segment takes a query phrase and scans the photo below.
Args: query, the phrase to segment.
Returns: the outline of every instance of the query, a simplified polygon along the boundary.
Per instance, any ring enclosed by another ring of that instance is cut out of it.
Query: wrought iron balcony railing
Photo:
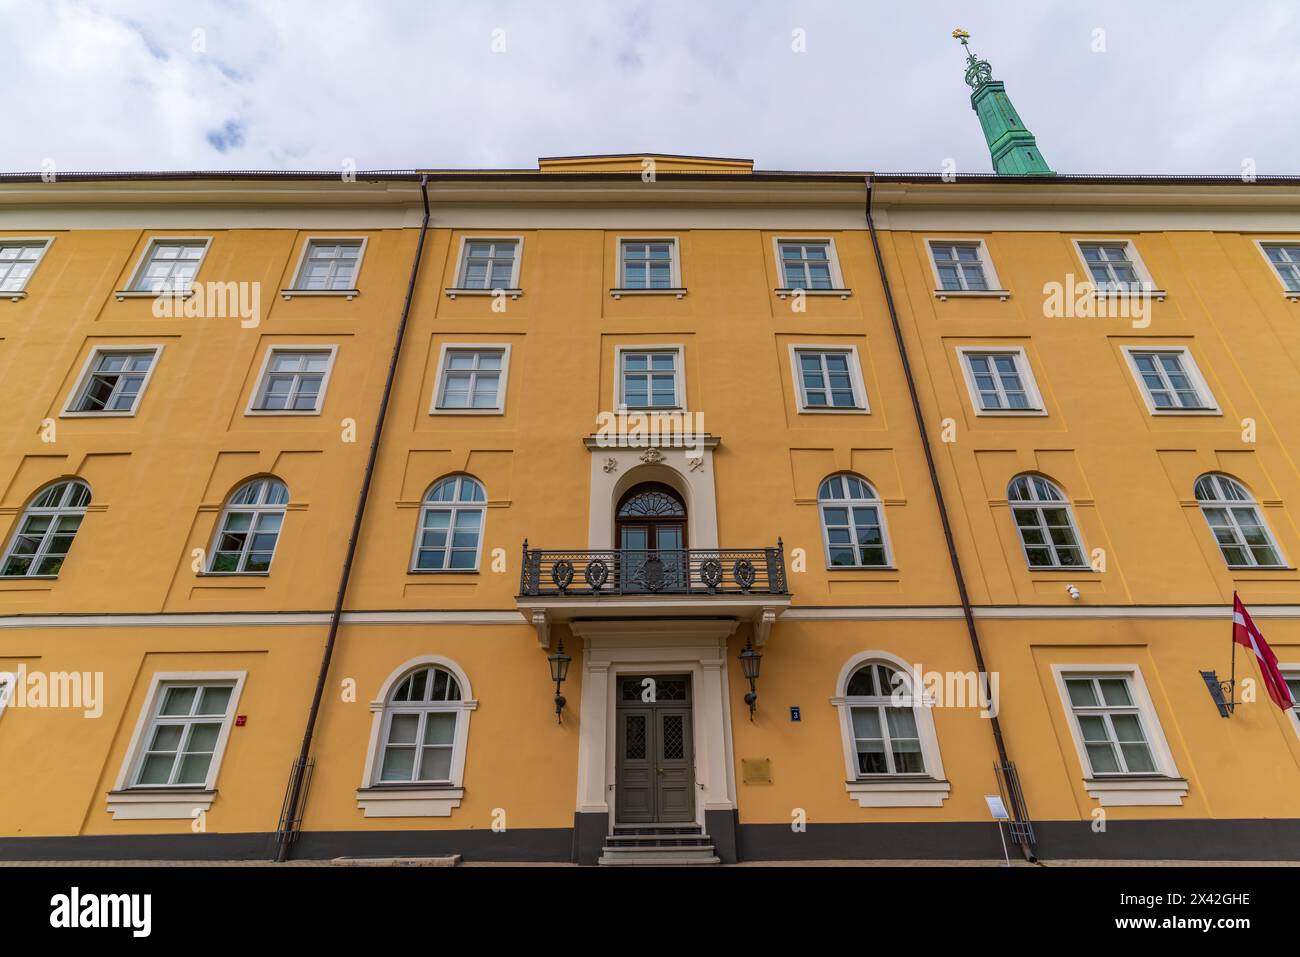
[[[783,545],[779,539],[776,547],[751,549],[559,550],[530,549],[524,541],[519,596],[679,595],[788,595]]]

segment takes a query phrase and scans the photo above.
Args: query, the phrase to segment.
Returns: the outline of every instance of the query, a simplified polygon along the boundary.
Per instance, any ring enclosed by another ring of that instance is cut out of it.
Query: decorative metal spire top
[[[973,90],[977,90],[992,80],[992,68],[989,62],[976,57],[970,49],[968,42],[970,34],[961,28],[956,28],[951,35],[960,42],[965,50],[967,58],[967,69],[965,75],[965,81]]]

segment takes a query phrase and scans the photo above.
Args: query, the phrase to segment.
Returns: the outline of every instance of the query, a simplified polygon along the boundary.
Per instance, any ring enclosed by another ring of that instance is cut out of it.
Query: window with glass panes
[[[1095,286],[1099,291],[1116,290],[1123,291],[1139,286],[1140,282],[1136,269],[1129,255],[1128,243],[1080,243],[1079,245]]]
[[[784,287],[791,289],[834,289],[834,279],[831,263],[829,242],[801,242],[779,241],[779,248]]]
[[[194,786],[206,784],[221,733],[226,723],[234,687],[233,683],[180,683],[161,685],[156,708],[143,739],[143,749],[133,783],[135,787]]]
[[[1227,564],[1231,567],[1283,567],[1282,557],[1254,499],[1241,483],[1224,474],[1209,474],[1199,478],[1194,487],[1194,493],[1203,514]]]
[[[1077,724],[1092,775],[1151,774],[1159,772],[1144,726],[1140,709],[1135,702],[1129,677],[1118,676],[1073,676],[1064,678],[1072,714]]]
[[[86,379],[80,389],[70,411],[83,413],[104,412],[128,412],[134,410],[142,387],[157,355],[156,350],[132,352],[114,350],[97,352]]]
[[[1269,260],[1272,264],[1288,291],[1295,292],[1300,292],[1300,243],[1289,244],[1268,244],[1264,247]]]
[[[27,506],[0,565],[0,577],[53,577],[59,574],[91,500],[91,491],[87,484],[78,480],[56,482],[40,491]]]
[[[889,559],[881,501],[873,488],[864,480],[856,475],[838,474],[824,480],[818,491],[819,507],[826,544],[828,564],[833,567],[888,567]]]
[[[513,287],[518,246],[518,240],[466,240],[458,283],[460,288],[489,290],[494,289],[508,289]]]
[[[426,495],[421,512],[413,565],[415,571],[476,571],[478,566],[486,500],[485,490],[477,480],[467,475],[447,476],[434,484]]]
[[[462,711],[460,686],[455,677],[439,667],[427,667],[414,672],[399,683],[386,704],[382,754],[378,779],[380,783],[449,783],[451,779],[457,726]]]
[[[838,350],[826,351],[797,350],[800,388],[804,408],[859,408],[863,405],[857,397],[850,365],[853,353]]]
[[[330,366],[332,354],[329,350],[304,351],[272,349],[253,406],[254,411],[278,411],[311,412],[319,410],[322,384]]]
[[[449,349],[445,352],[438,403],[438,409],[497,409],[500,405],[500,390],[504,351],[500,349],[472,350],[460,349]]]
[[[223,513],[209,568],[209,573],[250,574],[268,574],[278,541],[289,497],[287,487],[277,479],[261,478],[245,483],[231,497]]]
[[[1022,354],[1017,351],[998,351],[994,352],[967,352],[963,354],[983,411],[1003,411],[1032,410],[1037,406],[1026,386],[1025,377],[1021,368]]]
[[[674,289],[673,266],[674,243],[670,241],[623,241],[621,245],[621,287],[629,289]]]
[[[19,292],[23,290],[47,246],[47,241],[23,242],[0,242],[0,292]]]
[[[1190,375],[1186,365],[1188,361],[1182,350],[1167,351],[1134,351],[1130,353],[1144,388],[1153,406],[1158,409],[1203,409],[1209,407],[1209,403]]]
[[[981,255],[981,246],[977,243],[948,243],[932,242],[930,246],[942,289],[949,291],[985,291],[989,288]]]
[[[168,241],[153,241],[132,288],[137,291],[164,292],[187,292],[194,280],[207,247],[206,241],[166,240]]]
[[[677,393],[678,367],[680,356],[678,350],[657,350],[653,351],[624,351],[620,353],[620,400],[623,405],[632,408],[672,408],[680,405]]]
[[[363,243],[359,240],[342,241],[313,239],[308,241],[302,264],[294,285],[294,289],[323,291],[334,290],[351,290],[355,288],[357,279],[357,270]]]
[[[896,669],[884,663],[872,663],[860,667],[850,678],[846,691],[846,704],[849,708],[859,776],[917,774],[927,773],[908,679]]]
[[[1031,568],[1077,568],[1086,564],[1068,500],[1058,487],[1044,477],[1033,475],[1020,475],[1009,484],[1008,496],[1014,521]]]

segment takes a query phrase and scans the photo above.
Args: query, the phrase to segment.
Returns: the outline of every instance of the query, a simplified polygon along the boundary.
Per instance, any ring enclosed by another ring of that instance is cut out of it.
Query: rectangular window
[[[314,291],[355,290],[359,265],[364,245],[364,240],[309,239],[293,286],[295,290]]]
[[[136,350],[116,349],[97,349],[93,352],[86,370],[75,391],[66,411],[77,414],[130,414],[134,412],[153,369],[159,350],[154,348]]]
[[[672,289],[676,287],[677,267],[675,261],[676,242],[669,240],[622,240],[620,252],[620,287],[627,289]]]
[[[513,289],[517,287],[518,277],[520,239],[492,239],[466,238],[462,248],[462,256],[456,285],[462,289],[490,290],[497,289]]]
[[[963,374],[977,414],[1013,415],[1022,414],[1043,414],[1044,408],[1025,350],[1021,347],[990,349],[958,347],[958,352]]]
[[[682,404],[678,398],[681,354],[675,349],[656,350],[636,350],[620,351],[619,392],[619,403],[629,408],[648,409],[660,408],[665,409],[677,408]]]
[[[171,293],[184,293],[190,290],[208,247],[208,240],[204,239],[187,240],[152,240],[129,289],[136,292]]]
[[[1140,289],[1142,283],[1134,262],[1130,256],[1130,245],[1126,242],[1079,242],[1079,247],[1096,289],[1100,291],[1126,291]]]
[[[978,242],[931,241],[929,245],[941,289],[948,291],[988,291],[990,287],[987,279],[982,254],[982,244]]]
[[[1264,250],[1270,262],[1278,274],[1287,292],[1300,292],[1300,243],[1268,243],[1263,245]]]
[[[856,351],[852,349],[835,349],[827,350],[795,348],[794,355],[801,411],[866,410],[861,383]]]
[[[1079,731],[1092,775],[1156,774],[1161,772],[1152,751],[1140,707],[1135,701],[1129,677],[1120,673],[1094,676],[1071,675],[1064,678],[1070,709]]]
[[[1125,351],[1150,409],[1154,413],[1188,411],[1217,411],[1217,407],[1192,357],[1186,348],[1160,349],[1146,349],[1126,347]]]
[[[0,242],[0,293],[18,293],[24,290],[30,278],[49,245],[50,240],[11,240]]]
[[[207,784],[229,715],[235,682],[175,682],[160,685],[152,715],[141,739],[137,770],[131,782],[132,787],[201,786]]]
[[[783,286],[788,289],[830,289],[837,288],[834,260],[829,241],[811,241],[779,240],[778,247]]]
[[[852,723],[859,775],[896,774],[925,774],[925,768],[919,733],[912,707],[872,707],[851,707]]]
[[[320,409],[335,353],[334,349],[305,349],[273,348],[269,350],[250,411],[280,413],[318,413]]]
[[[437,390],[436,410],[502,411],[504,407],[504,389],[507,366],[507,350],[503,348],[449,348],[444,351]]]

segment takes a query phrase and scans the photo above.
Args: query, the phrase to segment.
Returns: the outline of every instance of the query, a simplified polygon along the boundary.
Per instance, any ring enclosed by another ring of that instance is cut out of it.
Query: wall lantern
[[[551,676],[556,685],[555,702],[555,713],[557,717],[557,723],[562,723],[562,712],[567,700],[560,692],[562,683],[566,680],[569,665],[573,659],[565,653],[562,639],[560,639],[555,653],[546,657],[550,666]]]
[[[757,694],[755,689],[756,681],[760,673],[761,654],[753,648],[752,641],[747,640],[746,645],[739,656],[742,666],[744,676],[748,680],[750,688],[744,699],[749,708],[751,722],[753,720],[756,709]]]

